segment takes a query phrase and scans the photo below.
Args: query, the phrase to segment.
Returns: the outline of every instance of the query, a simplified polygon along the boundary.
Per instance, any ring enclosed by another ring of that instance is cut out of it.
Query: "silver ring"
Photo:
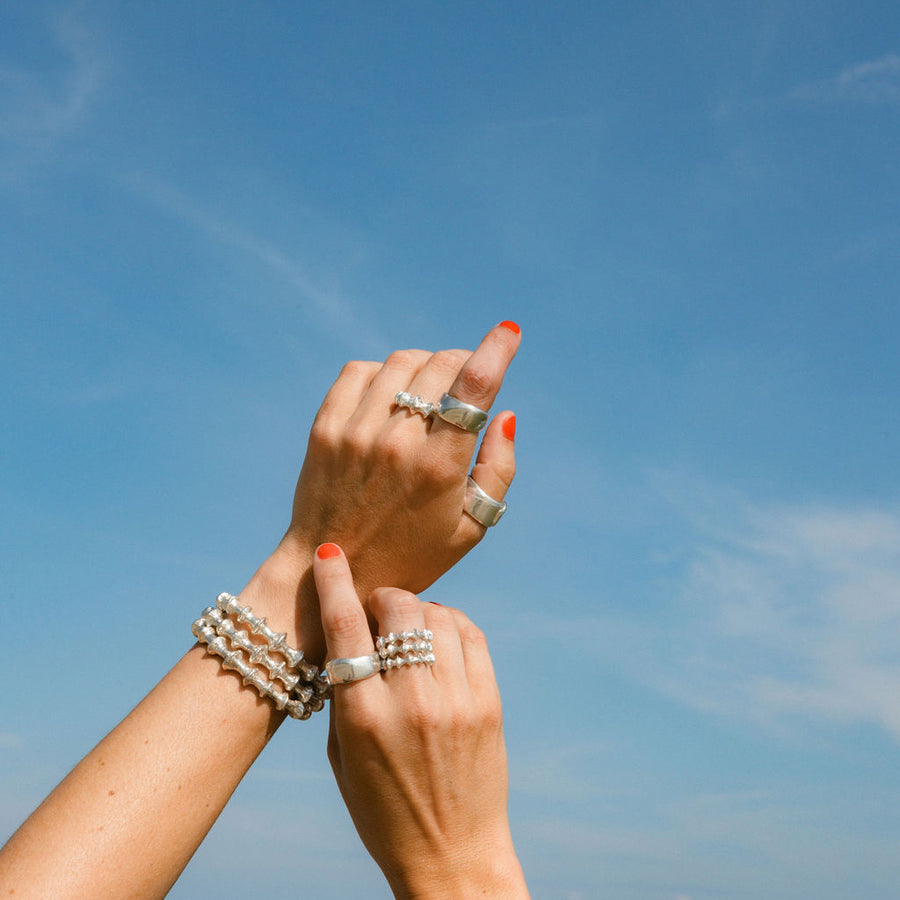
[[[470,516],[485,527],[490,527],[496,524],[505,512],[508,504],[504,501],[497,501],[481,489],[470,475],[467,481],[463,510]]]
[[[488,419],[488,413],[477,407],[459,400],[446,393],[444,393],[438,404],[434,405],[434,413],[447,422],[468,432],[475,433],[480,432],[484,427]]]
[[[435,661],[432,642],[433,634],[430,630],[413,629],[377,637],[376,642],[377,653],[380,658],[384,670],[419,664],[433,665]]]
[[[324,666],[322,676],[324,681],[330,685],[345,684],[369,678],[381,672],[383,668],[382,659],[376,652],[362,656],[350,658],[340,658],[327,661]]]
[[[417,413],[428,419],[434,416],[437,410],[437,404],[426,401],[419,395],[412,395],[406,391],[400,391],[395,395],[394,402],[397,406],[409,409],[412,413]]]

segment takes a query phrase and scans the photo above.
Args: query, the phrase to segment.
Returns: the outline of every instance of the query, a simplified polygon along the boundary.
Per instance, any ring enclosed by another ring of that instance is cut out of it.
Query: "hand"
[[[508,779],[500,697],[483,634],[460,612],[420,601],[412,594],[396,588],[379,588],[370,595],[368,608],[381,634],[425,627],[433,632],[434,666],[414,665],[334,688],[328,754],[340,789],[363,842],[384,873],[397,897],[454,896],[528,897],[528,893],[512,843],[507,814]],[[365,655],[375,650],[367,618],[354,587],[347,559],[335,544],[325,544],[317,551],[314,568],[329,659]]]
[[[311,568],[315,549],[323,540],[338,540],[350,556],[357,588],[363,598],[378,585],[389,584],[419,592],[431,584],[482,539],[486,529],[462,511],[467,475],[479,437],[436,418],[426,420],[393,402],[401,389],[437,401],[444,392],[486,410],[490,408],[521,341],[518,326],[508,321],[491,329],[474,352],[448,350],[435,353],[413,350],[394,352],[384,363],[348,362],[327,395],[312,426],[305,459],[296,488],[290,525],[278,548],[241,595],[270,617],[270,624],[283,631],[317,663],[325,652]],[[503,411],[486,428],[472,473],[479,486],[492,497],[502,501],[515,473],[515,416]]]

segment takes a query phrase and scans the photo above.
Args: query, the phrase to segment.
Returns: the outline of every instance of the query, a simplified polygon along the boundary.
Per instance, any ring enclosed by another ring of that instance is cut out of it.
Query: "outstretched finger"
[[[521,343],[521,329],[514,321],[504,321],[490,330],[476,349],[462,366],[447,393],[456,399],[486,411],[491,407],[500,388],[505,374]],[[468,434],[455,425],[437,420],[432,434],[449,434],[457,437]]]
[[[322,624],[326,642],[328,659],[362,656],[374,652],[374,646],[366,614],[355,590],[349,565],[345,555],[338,545],[326,542],[317,548],[313,564],[313,571],[320,604]]]

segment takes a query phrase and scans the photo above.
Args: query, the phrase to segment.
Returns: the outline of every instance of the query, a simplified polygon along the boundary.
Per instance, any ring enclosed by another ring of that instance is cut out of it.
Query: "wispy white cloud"
[[[75,131],[86,119],[103,84],[109,67],[106,55],[93,31],[71,11],[57,15],[49,21],[47,29],[47,62],[42,66],[35,64],[28,67],[0,61],[0,142],[8,168],[12,157],[18,159],[23,152],[45,151],[61,139]]]
[[[851,508],[823,505],[755,505],[736,493],[696,484],[688,500],[676,489],[662,501],[660,517],[671,517],[672,547],[649,548],[646,558],[657,561],[658,572],[648,571],[647,581],[658,593],[653,615],[642,601],[638,619],[624,603],[564,624],[547,614],[520,617],[518,628],[551,640],[577,641],[588,652],[633,679],[692,707],[725,716],[736,716],[781,729],[801,724],[875,724],[900,741],[900,511],[890,508]]]
[[[783,506],[759,507],[737,497],[722,495],[718,504],[707,502],[703,516],[693,518],[692,543],[671,586],[676,602],[662,631],[643,647],[642,671],[650,673],[654,686],[695,706],[730,714],[737,713],[778,724],[797,718],[880,725],[900,741],[900,514],[892,509]]]
[[[351,301],[340,288],[336,276],[313,275],[308,266],[295,255],[289,254],[268,240],[187,195],[169,183],[146,174],[127,179],[130,189],[168,214],[213,241],[240,253],[274,278],[282,282],[315,313],[319,324],[326,321],[334,334],[352,335],[354,345],[366,347],[373,355],[382,357],[392,349],[389,342],[366,316],[360,306]]]
[[[831,78],[803,83],[790,91],[789,98],[796,101],[833,102],[837,101],[872,104],[900,104],[900,55],[891,53],[874,60],[862,62],[846,67]]]

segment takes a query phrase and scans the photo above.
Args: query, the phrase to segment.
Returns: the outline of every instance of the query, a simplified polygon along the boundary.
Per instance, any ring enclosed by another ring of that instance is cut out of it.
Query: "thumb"
[[[313,562],[313,571],[319,598],[322,623],[329,659],[359,656],[374,652],[374,646],[365,611],[356,594],[348,561],[342,550],[335,543],[325,543],[317,548]]]
[[[516,469],[515,454],[515,440],[516,418],[512,412],[507,411],[497,415],[487,427],[470,476],[486,494],[497,501],[503,500],[514,478]],[[483,526],[476,523],[465,516],[466,520],[483,535],[485,530]]]

